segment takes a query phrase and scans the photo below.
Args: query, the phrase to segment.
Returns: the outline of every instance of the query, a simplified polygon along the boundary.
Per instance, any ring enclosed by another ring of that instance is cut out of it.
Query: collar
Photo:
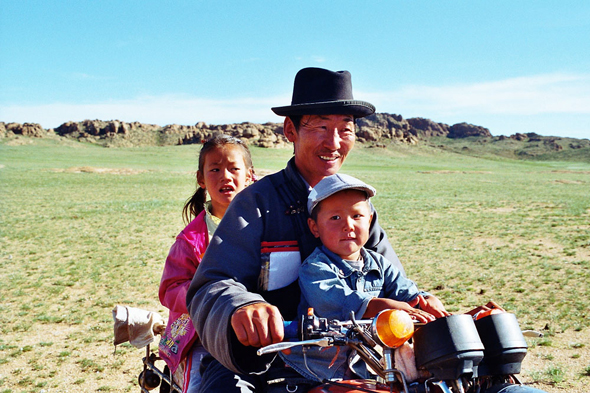
[[[321,249],[328,257],[333,264],[339,269],[340,273],[343,277],[348,277],[357,271],[349,264],[339,256],[322,245]],[[382,273],[377,263],[366,250],[363,246],[361,249],[361,253],[364,263],[362,274],[366,274],[372,271],[376,271],[381,277]]]
[[[221,219],[213,215],[212,215],[210,211],[212,206],[211,201],[207,201],[205,204],[205,223],[206,223],[209,236],[209,240],[212,240],[211,239],[221,220]]]
[[[288,162],[285,171],[286,176],[289,182],[294,185],[297,189],[304,190],[308,193],[311,191],[311,187],[303,177],[298,170],[295,164],[295,159],[293,156]]]

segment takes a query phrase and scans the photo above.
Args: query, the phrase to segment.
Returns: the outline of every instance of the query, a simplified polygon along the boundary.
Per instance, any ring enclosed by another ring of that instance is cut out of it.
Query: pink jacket
[[[175,242],[172,246],[166,260],[159,290],[160,303],[169,309],[169,316],[166,331],[162,336],[159,345],[160,356],[165,360],[173,373],[191,348],[197,337],[186,307],[186,296],[188,288],[209,242],[208,232],[205,217],[205,211],[202,211],[176,238]]]

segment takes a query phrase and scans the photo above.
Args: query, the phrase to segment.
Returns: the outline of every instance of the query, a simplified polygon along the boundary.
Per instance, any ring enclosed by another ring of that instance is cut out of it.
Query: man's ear
[[[316,238],[319,238],[319,232],[317,224],[312,218],[308,218],[308,220],[307,222],[311,232]]]
[[[198,170],[197,173],[197,182],[201,188],[206,189],[205,183],[204,181],[204,177],[202,172]]]
[[[374,214],[372,211],[369,218],[369,224],[372,224],[374,216]]]
[[[297,131],[293,122],[289,117],[286,117],[284,121],[284,128],[283,132],[285,136],[290,142],[294,142],[296,139],[297,135]]]

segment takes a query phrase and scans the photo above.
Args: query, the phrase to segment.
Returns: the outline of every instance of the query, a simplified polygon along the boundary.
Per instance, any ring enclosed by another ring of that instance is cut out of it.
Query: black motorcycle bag
[[[479,336],[472,317],[466,314],[460,314],[437,319],[417,329],[413,336],[415,357],[416,363],[419,368],[423,368],[430,372],[436,379],[458,379],[463,376],[470,377],[478,377],[478,365],[484,356],[484,346]]]
[[[475,321],[475,325],[485,348],[484,351],[484,357],[479,366],[478,372],[480,376],[487,375],[495,375],[516,374],[520,373],[521,368],[521,364],[527,352],[527,345],[521,330],[514,314],[508,313],[501,313],[487,316]]]

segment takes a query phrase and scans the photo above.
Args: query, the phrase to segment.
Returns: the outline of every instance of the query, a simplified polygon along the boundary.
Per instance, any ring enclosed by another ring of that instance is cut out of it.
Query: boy
[[[299,282],[302,293],[299,314],[305,314],[308,307],[313,307],[316,315],[330,319],[348,320],[350,311],[360,318],[372,318],[385,309],[398,309],[406,311],[412,318],[424,323],[449,315],[440,301],[434,296],[418,290],[414,282],[404,277],[392,263],[378,254],[363,247],[368,238],[369,228],[373,216],[369,198],[375,195],[375,189],[357,179],[347,175],[335,174],[322,179],[313,189],[309,195],[307,208],[310,214],[308,225],[313,235],[322,241],[322,246],[316,248],[300,267]],[[347,379],[353,376],[347,366],[350,350],[346,351],[335,348],[324,349],[313,347],[307,350],[307,363],[298,351],[293,350],[291,355],[282,355],[288,364],[306,377],[316,379]],[[351,365],[352,371],[363,378],[367,376],[363,368]]]

